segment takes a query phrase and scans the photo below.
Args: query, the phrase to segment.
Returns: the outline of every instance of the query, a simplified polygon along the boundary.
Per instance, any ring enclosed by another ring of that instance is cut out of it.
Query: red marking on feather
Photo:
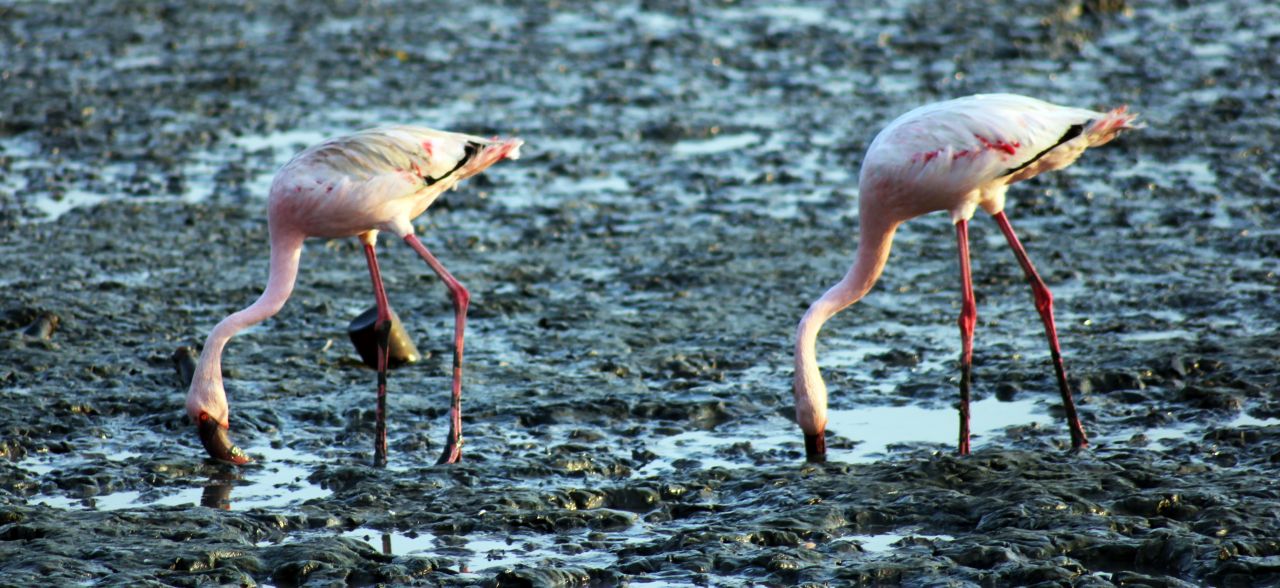
[[[422,144],[423,149],[428,156],[431,156],[433,153],[433,147],[431,141],[424,141]]]
[[[912,157],[912,161],[921,161],[924,163],[928,163],[934,159],[939,154],[940,150],[935,149],[935,150],[917,154]]]
[[[981,142],[986,149],[993,149],[1001,151],[1007,154],[1012,155],[1016,153],[1016,149],[1020,147],[1020,143],[1016,142],[1011,143],[1000,140],[993,142],[982,136],[975,134],[974,136]]]
[[[966,149],[957,151],[953,154],[953,160],[961,158],[969,155],[971,151]]]

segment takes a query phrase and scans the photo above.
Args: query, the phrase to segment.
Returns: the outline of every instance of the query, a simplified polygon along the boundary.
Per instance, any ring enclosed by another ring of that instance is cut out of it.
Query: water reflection
[[[924,543],[928,545],[953,541],[955,536],[943,534],[932,535],[928,534],[920,534],[918,528],[909,528],[874,535],[868,534],[856,534],[847,536],[842,540],[851,540],[856,542],[864,553],[879,554],[893,551],[896,547],[902,547],[904,540]]]
[[[244,510],[254,508],[270,508],[296,506],[306,501],[331,495],[331,491],[312,483],[308,479],[316,464],[322,461],[321,457],[296,451],[285,447],[260,446],[247,448],[249,453],[259,459],[258,465],[244,468],[228,468],[210,477],[200,488],[199,505],[212,508]]]
[[[233,471],[228,471],[211,476],[203,489],[200,500],[200,505],[205,507],[231,511],[231,495],[233,487],[243,478],[239,474]]]
[[[363,541],[386,555],[427,555],[454,558],[458,563],[460,573],[470,573],[537,562],[560,565],[580,565],[604,568],[617,562],[617,556],[605,549],[579,551],[572,549],[566,550],[566,545],[578,545],[585,541],[584,537],[578,541],[565,544],[557,543],[554,538],[538,536],[515,536],[482,534],[466,537],[443,536],[438,538],[432,533],[385,531],[362,527],[341,534]],[[637,525],[627,530],[612,535],[617,547],[652,539],[645,525]]]
[[[309,481],[308,477],[322,457],[284,448],[257,446],[248,448],[249,453],[259,459],[258,465],[241,468],[222,467],[209,478],[184,487],[176,479],[171,485],[154,487],[144,491],[128,490],[78,497],[50,494],[39,494],[29,499],[32,504],[42,504],[56,508],[106,511],[151,506],[203,506],[220,510],[295,507],[307,501],[328,496],[331,491]],[[19,466],[40,476],[49,476],[60,470],[68,469],[84,462],[83,456],[68,454],[64,456],[41,456]],[[139,457],[135,453],[128,458]]]
[[[895,447],[917,444],[935,444],[954,447],[958,433],[958,413],[953,407],[925,408],[913,405],[898,406],[878,406],[829,411],[829,432],[857,442],[854,447],[834,449],[829,452],[828,460],[857,463],[868,463],[888,457]],[[644,471],[674,467],[673,462],[679,459],[698,459],[703,467],[744,467],[753,465],[752,454],[801,447],[800,434],[794,423],[780,416],[772,416],[767,419],[738,426],[722,427],[713,431],[691,431],[663,438],[647,447],[659,458],[644,467]],[[1057,420],[1049,416],[1043,402],[1033,398],[1007,402],[991,397],[971,404],[974,447],[978,448],[995,439],[1008,427],[1022,425],[1051,427]]]

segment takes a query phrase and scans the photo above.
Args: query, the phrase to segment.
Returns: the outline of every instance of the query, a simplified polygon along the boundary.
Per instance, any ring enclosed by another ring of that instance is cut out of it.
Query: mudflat
[[[460,9],[435,3],[162,3],[109,0],[90,3],[3,3],[0,20],[0,585],[705,585],[1262,586],[1280,584],[1280,399],[1280,221],[1279,7],[1267,3],[1181,2],[898,2],[874,8],[839,2],[478,3]],[[971,225],[977,312],[974,455],[955,457],[959,284],[951,228],[944,213],[918,218],[900,229],[886,274],[870,296],[825,326],[818,349],[835,411],[826,465],[804,464],[801,434],[790,420],[793,330],[806,306],[849,268],[856,242],[858,162],[876,131],[900,113],[929,101],[996,90],[1097,109],[1129,104],[1148,126],[1087,154],[1071,168],[1012,187],[1008,213],[1054,295],[1064,354],[1091,447],[1072,453],[1040,324],[1021,272],[996,226],[979,213]],[[185,414],[174,349],[199,345],[217,320],[253,301],[267,277],[265,195],[272,173],[296,150],[323,137],[390,122],[525,138],[523,157],[466,181],[416,221],[424,241],[472,293],[464,382],[464,462],[434,467],[446,428],[452,317],[445,289],[413,252],[392,238],[380,243],[390,299],[425,358],[390,374],[390,467],[372,468],[374,377],[346,341],[346,324],[374,300],[356,240],[308,242],[295,295],[279,315],[231,340],[224,362],[234,437],[258,462],[240,469],[208,461]]]

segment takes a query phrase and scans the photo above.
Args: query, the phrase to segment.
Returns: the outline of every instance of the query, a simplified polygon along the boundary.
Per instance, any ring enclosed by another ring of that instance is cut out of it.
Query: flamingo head
[[[253,461],[245,452],[231,441],[228,435],[229,425],[221,423],[206,412],[200,412],[196,420],[197,429],[202,443],[209,455],[215,459],[236,465],[243,465]]]
[[[211,376],[198,369],[192,381],[186,404],[187,413],[196,426],[202,444],[210,456],[217,460],[241,466],[252,461],[247,454],[232,442],[228,437],[229,425],[229,409],[219,376]]]
[[[479,150],[459,171],[459,180],[468,178],[481,172],[503,159],[518,159],[520,155],[520,148],[525,141],[517,138],[501,139],[495,136],[493,139],[475,143]]]
[[[807,461],[814,463],[825,462],[826,453],[825,438],[825,431],[827,423],[827,389],[815,363],[807,360],[803,353],[797,356],[797,368],[794,379],[795,414],[797,423],[804,434]]]

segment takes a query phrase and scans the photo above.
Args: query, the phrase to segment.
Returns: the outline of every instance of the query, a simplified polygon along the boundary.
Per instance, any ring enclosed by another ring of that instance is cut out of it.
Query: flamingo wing
[[[1028,97],[1006,94],[982,94],[922,106],[898,117],[875,137],[863,162],[859,185],[872,195],[863,204],[874,202],[901,220],[938,210],[951,210],[953,220],[968,219],[979,204],[993,215],[1002,209],[1006,186],[1044,172],[1063,168],[1075,161],[1086,148],[1105,143],[1123,129],[1133,128],[1134,115],[1121,108],[1106,113],[1085,109],[1059,106]]]
[[[446,132],[421,127],[393,126],[365,130],[325,141],[299,154],[296,159],[322,166],[356,180],[368,181],[380,176],[393,175],[405,180],[407,190],[424,184],[429,186],[448,179],[476,155],[480,148],[492,142],[479,137]]]
[[[330,139],[308,148],[293,158],[277,176],[272,189],[272,213],[290,218],[309,235],[331,237],[354,235],[376,227],[393,229],[400,235],[410,230],[409,221],[423,212],[442,193],[464,177],[490,141],[479,137],[410,126],[393,126],[366,130]]]
[[[966,97],[923,106],[901,116],[882,131],[870,147],[868,160],[874,158],[883,163],[917,168],[916,174],[948,176],[945,181],[956,186],[968,185],[975,187],[1028,168],[1054,150],[1080,136],[1092,121],[1104,118],[1106,114],[1085,109],[1058,106],[1028,97],[1005,94],[987,94]]]

